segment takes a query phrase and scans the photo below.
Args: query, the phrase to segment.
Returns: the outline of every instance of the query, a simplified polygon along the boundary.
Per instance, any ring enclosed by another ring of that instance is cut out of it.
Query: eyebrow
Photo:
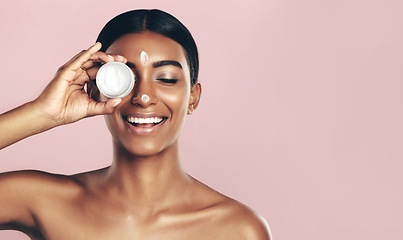
[[[177,61],[173,60],[161,60],[163,61],[158,61],[153,63],[153,68],[158,68],[158,67],[170,65],[175,66],[181,69],[183,69],[182,65]],[[126,65],[131,68],[136,69],[136,65],[135,64],[131,62],[127,62]]]
[[[163,61],[158,61],[153,63],[153,68],[157,68],[162,66],[171,65],[178,67],[181,69],[183,69],[182,65],[177,61],[173,60],[161,60]]]

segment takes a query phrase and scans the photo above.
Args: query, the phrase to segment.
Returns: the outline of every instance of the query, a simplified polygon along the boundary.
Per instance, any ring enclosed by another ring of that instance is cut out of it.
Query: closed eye
[[[162,78],[157,78],[156,80],[160,81],[164,83],[170,84],[174,84],[178,82],[178,79],[174,79]]]

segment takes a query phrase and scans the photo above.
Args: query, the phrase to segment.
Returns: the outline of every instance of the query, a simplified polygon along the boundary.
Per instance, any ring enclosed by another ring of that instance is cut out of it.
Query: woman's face
[[[132,69],[136,78],[135,87],[129,95],[125,97],[112,114],[105,116],[106,123],[114,139],[115,143],[120,145],[132,154],[139,156],[150,156],[158,153],[177,143],[188,109],[196,109],[201,89],[198,83],[191,89],[189,69],[184,49],[176,42],[166,37],[156,33],[147,31],[140,33],[126,34],[115,41],[107,50],[107,54],[116,54],[124,56],[128,61],[127,65]],[[107,97],[101,96],[103,101]]]

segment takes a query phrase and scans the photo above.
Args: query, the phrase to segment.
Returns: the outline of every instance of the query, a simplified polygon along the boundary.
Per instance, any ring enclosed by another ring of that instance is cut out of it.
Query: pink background
[[[61,65],[78,52],[92,44],[103,25],[118,13],[135,8],[161,8],[178,17],[192,32],[199,46],[201,65],[200,79],[204,90],[200,107],[188,120],[182,136],[183,165],[190,174],[216,189],[250,206],[266,218],[270,225],[275,240],[314,239],[338,240],[343,239],[402,239],[403,217],[403,163],[403,93],[403,2],[399,0],[306,0],[190,1],[186,0],[156,1],[34,1],[19,1],[3,1],[0,11],[0,65],[0,111],[4,112],[36,97]],[[111,163],[111,141],[102,117],[95,117],[27,139],[0,152],[0,171],[23,169],[38,169],[58,173],[69,174],[99,168]],[[0,239],[29,239],[21,233],[3,230],[0,234]]]

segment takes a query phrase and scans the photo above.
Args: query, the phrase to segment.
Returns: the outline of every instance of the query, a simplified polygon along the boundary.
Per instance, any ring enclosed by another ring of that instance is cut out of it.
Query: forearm
[[[86,117],[112,113],[121,100],[120,98],[114,99],[110,99],[106,102],[99,102],[98,99],[90,99],[85,90],[85,86],[91,79],[95,79],[97,71],[97,67],[95,63],[118,61],[126,63],[127,59],[117,55],[112,56],[102,52],[97,52],[101,47],[101,43],[96,43],[88,49],[78,54],[60,68],[55,77],[48,85],[36,100],[25,104],[8,112],[4,113],[0,115],[0,149],[33,135],[50,129],[57,126],[74,122]]]
[[[0,149],[4,148],[10,145],[23,139],[36,134],[50,129],[56,126],[53,122],[44,116],[44,115],[36,105],[35,102],[28,102],[28,103],[0,115]]]

